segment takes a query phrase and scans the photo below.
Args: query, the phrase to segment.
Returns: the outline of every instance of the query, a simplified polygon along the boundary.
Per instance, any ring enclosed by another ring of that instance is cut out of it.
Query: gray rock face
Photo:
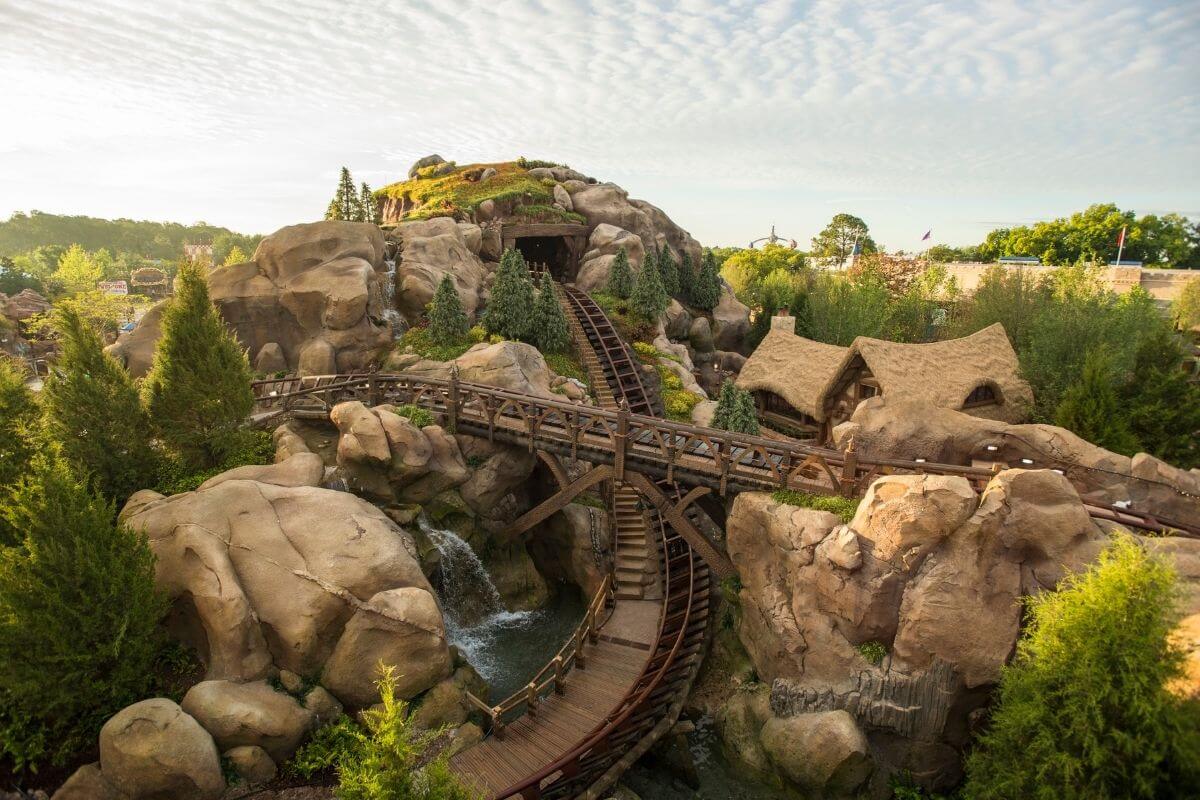
[[[197,721],[168,699],[155,698],[137,703],[122,710],[104,724],[100,734],[101,771],[111,784],[132,800],[215,800],[225,789],[217,749],[212,738]]]
[[[407,174],[409,179],[415,178],[420,170],[435,165],[446,163],[444,159],[440,155],[432,154],[423,157],[414,162]]]
[[[201,682],[190,689],[183,699],[181,707],[194,718],[211,734],[219,749],[223,751],[242,746],[254,746],[266,751],[275,762],[281,763],[291,757],[314,725],[315,715],[304,708],[290,695],[275,690],[264,681],[241,683],[219,680]]]

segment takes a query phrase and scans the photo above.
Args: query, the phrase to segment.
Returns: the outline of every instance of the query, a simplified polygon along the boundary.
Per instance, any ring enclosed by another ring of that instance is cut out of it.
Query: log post
[[[502,718],[502,713],[499,707],[495,707],[492,712],[491,722],[492,734],[498,739],[503,739],[506,726]]]
[[[368,377],[367,395],[368,399],[368,406],[373,407],[379,404],[378,389],[375,373],[371,373]]]
[[[530,682],[526,688],[526,697],[527,713],[532,716],[536,716],[538,703],[539,701],[536,683]]]
[[[460,399],[459,376],[459,370],[457,364],[452,364],[450,369],[449,386],[447,405],[447,429],[449,433],[455,433],[457,425]]]
[[[852,496],[856,484],[857,462],[857,455],[854,446],[853,438],[851,437],[844,452],[841,476],[841,491],[844,496]]]
[[[555,667],[554,690],[556,694],[562,695],[565,690],[564,684],[563,661],[562,656],[556,656],[554,660]]]
[[[620,483],[624,483],[624,473],[626,450],[626,443],[628,434],[630,410],[626,400],[623,396],[619,401],[617,415],[617,428],[614,437],[614,479]]]

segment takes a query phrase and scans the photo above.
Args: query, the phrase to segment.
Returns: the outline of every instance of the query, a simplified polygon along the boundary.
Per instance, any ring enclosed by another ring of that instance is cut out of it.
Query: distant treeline
[[[6,221],[0,222],[0,256],[12,257],[42,248],[65,249],[76,243],[88,251],[106,250],[115,256],[126,254],[133,257],[174,261],[182,257],[184,243],[213,244],[213,262],[220,264],[235,246],[251,255],[263,236],[239,234],[226,228],[199,222],[191,225],[124,219],[111,220],[82,216],[68,216],[33,211],[28,214],[16,212]]]

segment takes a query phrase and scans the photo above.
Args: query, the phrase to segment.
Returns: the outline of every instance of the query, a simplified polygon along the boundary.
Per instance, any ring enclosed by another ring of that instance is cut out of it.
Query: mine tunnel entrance
[[[572,281],[575,276],[575,267],[571,250],[565,237],[559,236],[527,236],[516,239],[516,245],[532,271],[537,272],[548,268],[555,281]]]

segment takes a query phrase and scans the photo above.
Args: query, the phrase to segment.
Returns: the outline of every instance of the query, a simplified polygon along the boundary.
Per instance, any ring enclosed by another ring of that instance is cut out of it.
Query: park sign
[[[128,295],[129,291],[127,282],[124,280],[118,280],[116,281],[102,281],[97,284],[99,290],[109,295]]]

